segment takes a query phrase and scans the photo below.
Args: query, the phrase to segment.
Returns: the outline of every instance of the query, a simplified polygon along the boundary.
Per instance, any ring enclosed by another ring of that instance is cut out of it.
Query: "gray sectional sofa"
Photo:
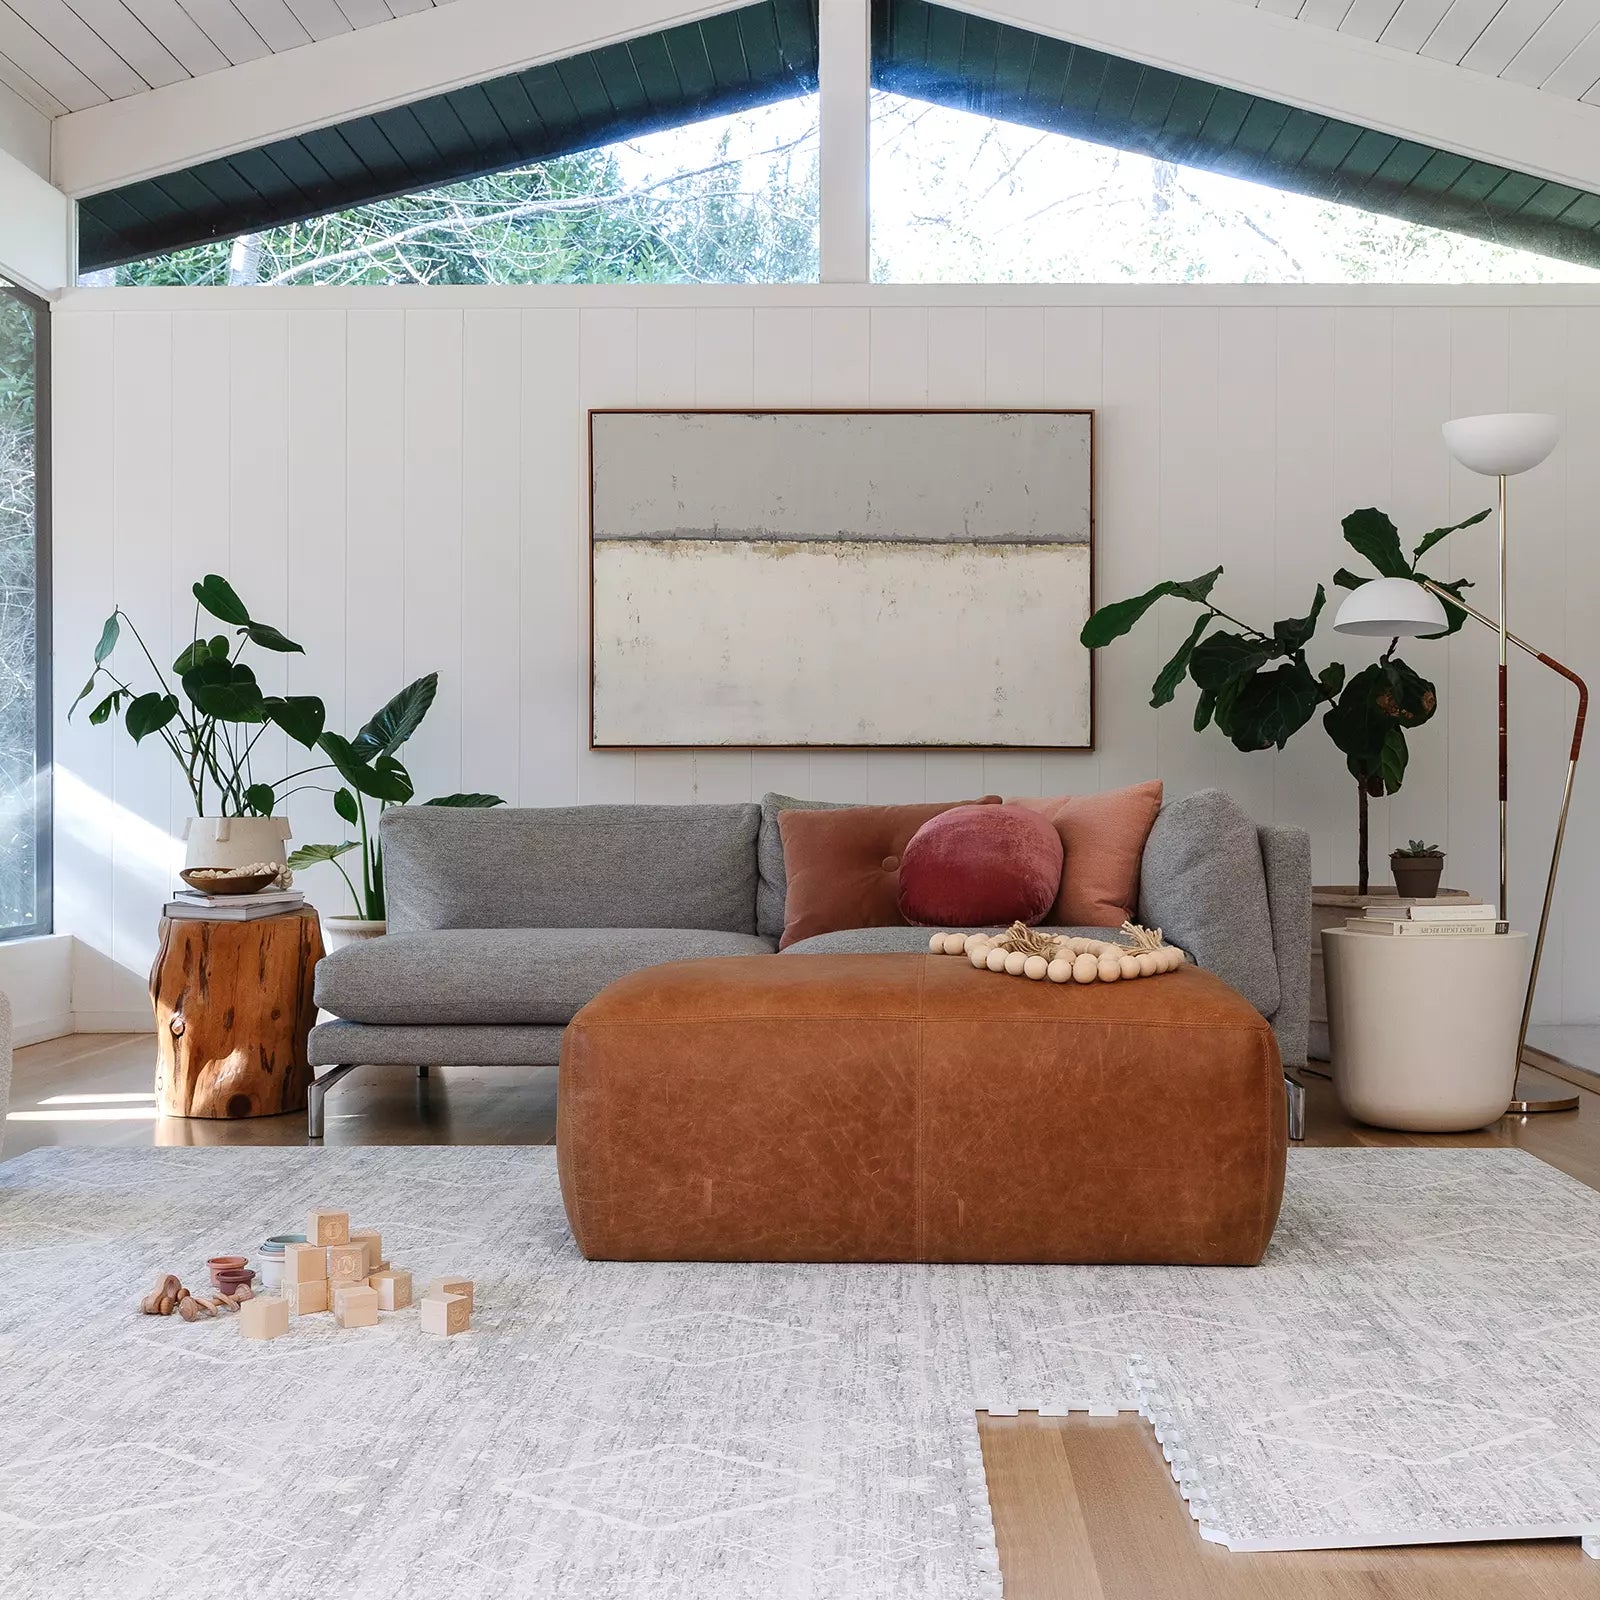
[[[333,1017],[310,1034],[311,1061],[321,1072],[311,1092],[310,1135],[321,1137],[323,1095],[357,1065],[554,1064],[567,1021],[606,984],[630,971],[668,961],[777,952],[785,892],[778,813],[808,803],[770,794],[760,805],[605,805],[544,809],[396,808],[384,814],[382,831],[389,915],[387,936],[345,946],[316,969],[315,1001]],[[1255,825],[1223,792],[1211,789],[1167,803],[1156,820],[1142,858],[1140,917],[1238,989],[1273,1025],[1286,1067],[1306,1061],[1311,854],[1304,831]],[[926,948],[925,928],[849,929],[799,941],[782,953],[915,951]]]

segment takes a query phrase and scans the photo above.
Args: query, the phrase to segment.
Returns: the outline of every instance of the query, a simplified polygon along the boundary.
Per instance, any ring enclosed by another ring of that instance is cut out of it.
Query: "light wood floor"
[[[1391,1600],[1541,1600],[1600,1595],[1600,1569],[1572,1541],[1284,1555],[1234,1554],[1200,1540],[1148,1427],[1138,1417],[1045,1419],[1028,1415],[979,1419],[1007,1600]],[[81,1035],[18,1051],[4,1150],[7,1159],[40,1144],[294,1144],[305,1140],[302,1115],[237,1122],[190,1122],[154,1116],[152,1040],[147,1036]],[[549,1143],[554,1136],[555,1070],[438,1069],[424,1082],[400,1068],[372,1068],[351,1075],[329,1094],[326,1144]],[[1579,1113],[1512,1120],[1470,1135],[1431,1138],[1384,1132],[1353,1124],[1338,1110],[1327,1082],[1309,1077],[1308,1145],[1516,1145],[1600,1190],[1600,1095],[1584,1093]]]

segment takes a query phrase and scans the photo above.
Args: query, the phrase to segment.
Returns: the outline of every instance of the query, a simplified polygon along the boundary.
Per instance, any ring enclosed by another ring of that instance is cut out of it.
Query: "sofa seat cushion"
[[[785,947],[782,954],[871,954],[926,953],[929,947],[930,930],[926,927],[895,926],[848,929],[812,936]],[[1117,931],[1107,927],[1084,926],[1063,927],[1038,928],[1041,933],[1108,939],[1118,938]],[[1005,931],[1002,927],[992,925],[986,928],[963,928],[959,931],[999,933]]]
[[[770,954],[774,941],[751,935],[706,930],[587,928],[452,930],[393,934],[352,944],[321,960],[315,972],[316,1005],[347,1021],[387,1025],[563,1025],[609,982],[630,972],[663,963],[715,956]]]

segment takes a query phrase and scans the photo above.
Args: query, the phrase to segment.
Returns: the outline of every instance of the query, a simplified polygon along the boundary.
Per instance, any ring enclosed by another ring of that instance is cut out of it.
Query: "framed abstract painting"
[[[1082,749],[1093,747],[1093,662],[1077,638],[1094,605],[1094,415],[1087,410],[590,411],[591,748],[695,747]]]

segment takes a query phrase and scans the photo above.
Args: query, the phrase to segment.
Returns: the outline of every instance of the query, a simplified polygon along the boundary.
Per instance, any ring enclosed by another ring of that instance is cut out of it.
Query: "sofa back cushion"
[[[755,932],[756,844],[761,814],[756,805],[632,805],[622,804],[540,809],[507,807],[481,810],[418,806],[390,809],[383,817],[382,830],[389,927],[394,932],[465,928],[689,928],[748,934]]]
[[[1276,1015],[1282,999],[1259,832],[1252,818],[1221,789],[1207,789],[1167,803],[1156,818],[1144,850],[1140,889],[1140,922],[1162,929],[1167,939],[1189,951],[1199,965],[1234,987],[1266,1018]]]
[[[847,928],[906,925],[898,904],[900,859],[913,835],[927,821],[961,802],[890,806],[851,806],[820,810],[787,810],[779,813],[787,883],[785,919],[780,948],[803,938]],[[998,803],[998,797],[986,797],[977,804]]]
[[[1063,926],[1084,925],[1117,927],[1134,916],[1139,900],[1141,857],[1163,799],[1162,782],[1150,781],[1120,789],[1075,796],[1006,799],[1006,805],[1035,812],[1051,823],[1060,838],[1064,857],[1058,892],[1046,920]]]

